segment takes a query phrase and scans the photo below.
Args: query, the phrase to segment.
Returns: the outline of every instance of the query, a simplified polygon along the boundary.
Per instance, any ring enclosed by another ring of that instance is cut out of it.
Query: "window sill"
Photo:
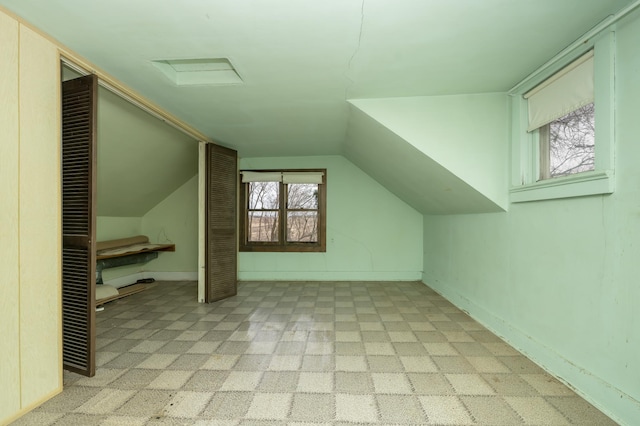
[[[588,196],[592,195],[609,194],[614,192],[615,182],[613,170],[603,170],[580,173],[570,176],[556,178],[544,180],[522,186],[512,187],[510,190],[510,201],[514,203],[554,199]]]
[[[239,245],[239,252],[287,252],[291,253],[296,252],[306,253],[313,252],[326,252],[326,246],[319,244],[308,244],[310,245],[300,244],[277,245],[269,244],[256,244],[252,245]]]

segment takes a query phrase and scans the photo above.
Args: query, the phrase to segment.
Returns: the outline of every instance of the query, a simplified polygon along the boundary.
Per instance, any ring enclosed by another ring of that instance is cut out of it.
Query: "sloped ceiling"
[[[98,148],[97,161],[97,215],[117,217],[141,217],[195,175],[198,170],[198,143],[173,127],[152,116],[119,96],[101,86],[98,89],[97,117],[97,144]],[[76,72],[63,65],[62,70],[62,80],[66,81],[81,76]]]
[[[507,144],[509,112],[507,94],[477,94],[421,97],[385,98],[350,100],[353,107],[345,147],[345,156],[401,197],[420,212],[432,214],[493,212],[507,210],[508,202],[506,193],[508,148]]]
[[[154,117],[109,91],[100,87],[98,99],[98,168],[97,207],[99,216],[138,217],[142,216],[195,175],[198,170],[198,143],[176,129]]]
[[[347,157],[354,163],[418,211],[429,214],[492,212],[503,211],[501,207],[420,150],[356,107],[352,107],[350,125],[350,135],[347,147]]]
[[[363,118],[354,116],[346,100],[500,92],[504,93],[540,65],[612,13],[629,4],[631,0],[311,0],[222,0],[172,2],[151,0],[86,1],[82,0],[0,0],[0,4],[10,9],[135,90],[216,141],[234,148],[245,157],[343,154],[349,138],[361,137],[354,129],[366,124],[363,119],[354,126],[349,121]],[[244,81],[241,85],[211,86],[177,86],[151,63],[156,59],[228,58]],[[368,168],[382,161],[382,153],[369,153]],[[433,173],[420,167],[414,173]],[[379,126],[368,118],[369,126]]]

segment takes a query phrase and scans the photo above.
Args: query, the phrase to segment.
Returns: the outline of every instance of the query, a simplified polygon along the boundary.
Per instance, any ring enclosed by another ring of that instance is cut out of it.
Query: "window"
[[[589,171],[593,171],[595,167],[595,110],[594,103],[592,102],[575,110],[539,128],[540,156],[540,179],[547,179]]]
[[[240,251],[304,252],[324,252],[326,248],[326,169],[317,170],[277,170],[241,171],[241,188],[240,192],[241,214]]]
[[[511,202],[519,202],[612,193],[614,189],[613,151],[614,133],[614,68],[615,34],[609,31],[595,37],[585,52],[572,54],[572,58],[560,59],[544,76],[542,72],[531,80],[528,90],[513,92],[512,115],[513,125],[512,154],[513,164],[512,171]]]

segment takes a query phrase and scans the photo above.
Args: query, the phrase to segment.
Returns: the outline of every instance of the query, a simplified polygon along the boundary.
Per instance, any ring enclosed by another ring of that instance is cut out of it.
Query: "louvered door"
[[[63,364],[65,369],[92,377],[95,373],[95,258],[96,152],[96,125],[97,77],[90,75],[64,82],[62,86],[62,187],[63,244],[62,267],[63,349]]]
[[[211,144],[206,144],[206,226],[205,281],[205,300],[209,303],[229,297],[237,294],[237,151]]]

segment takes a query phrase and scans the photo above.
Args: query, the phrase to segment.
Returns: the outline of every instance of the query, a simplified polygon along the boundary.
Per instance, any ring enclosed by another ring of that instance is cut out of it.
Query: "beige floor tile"
[[[370,374],[362,372],[335,372],[335,391],[341,393],[364,394],[373,393],[373,388],[372,380]]]
[[[367,371],[368,369],[366,358],[365,356],[357,356],[335,355],[335,371]]]
[[[221,391],[254,391],[257,387],[262,377],[263,372],[253,372],[235,371],[231,371],[226,379],[220,388]]]
[[[365,342],[364,345],[365,351],[367,355],[391,355],[389,356],[395,355],[395,350],[393,346],[390,342]]]
[[[475,357],[477,356],[470,356],[465,358],[473,367],[478,373],[507,373],[510,371],[509,368],[493,357],[489,356]]]
[[[330,393],[333,391],[334,379],[334,374],[329,372],[301,372],[299,375],[299,379],[296,390],[298,392],[321,393]]]
[[[335,331],[335,338],[336,342],[359,342],[363,340],[359,331]]]
[[[543,396],[574,396],[575,394],[573,391],[553,377],[547,374],[523,374],[519,376]]]
[[[518,413],[518,415],[523,419],[525,424],[536,425],[542,424],[559,425],[566,425],[571,423],[555,408],[541,397],[522,397],[508,396],[503,399]]]
[[[293,394],[293,401],[290,415],[290,419],[301,420],[305,420],[309,422],[313,422],[313,425],[317,425],[322,422],[331,422],[335,417],[335,397],[331,394],[305,393]],[[295,423],[288,423],[290,425]]]
[[[158,351],[162,347],[168,343],[165,341],[158,341],[144,340],[129,350],[132,352],[153,353]]]
[[[360,322],[359,324],[361,332],[362,331],[385,331],[384,326],[381,322],[377,321],[370,321],[368,322]]]
[[[406,372],[437,372],[438,370],[437,366],[436,366],[429,356],[401,356],[400,360],[404,367]]]
[[[401,425],[405,424],[416,425],[420,425],[427,424],[427,420],[421,408],[419,401],[414,396],[398,395],[375,395],[377,401],[380,419],[382,423],[386,424]]]
[[[617,423],[612,420],[586,401],[576,395],[572,396],[556,396],[548,397],[545,399],[566,417],[572,424],[584,426],[615,426]]]
[[[199,370],[192,373],[192,375],[184,385],[182,390],[203,391],[209,391],[213,392],[219,390],[229,375],[229,371],[211,370]]]
[[[542,424],[614,425],[611,420],[425,285],[409,282],[373,283],[351,282],[241,282],[236,297],[204,306],[196,302],[197,286],[192,282],[159,284],[141,293],[113,302],[97,315],[97,375],[91,378],[64,372],[64,392],[19,419],[17,425],[79,424],[144,425],[154,426],[184,424],[236,426],[353,426],[357,424],[404,425],[443,424],[513,425],[525,423]]]
[[[233,420],[237,421],[245,417],[253,398],[253,392],[216,392],[202,412],[201,416],[209,419],[224,420]]]
[[[213,394],[209,392],[180,391],[171,399],[164,410],[164,414],[171,417],[190,418],[198,416],[203,410],[211,398]]]
[[[245,354],[274,354],[277,343],[276,341],[270,342],[260,342],[252,341],[248,347],[245,351]]]
[[[143,361],[136,366],[137,368],[150,369],[163,369],[167,368],[170,364],[174,362],[178,356],[177,354],[164,354],[156,353],[149,356]]]
[[[240,355],[227,355],[215,354],[210,357],[208,361],[203,364],[201,368],[203,369],[216,370],[230,370],[234,366],[238,359]]]
[[[147,386],[147,388],[152,389],[178,389],[182,388],[185,384],[191,377],[195,372],[192,370],[167,370],[169,371],[164,371],[150,383]]]
[[[502,425],[509,426],[523,424],[523,421],[509,405],[501,397],[481,396],[460,396],[460,398],[478,424],[483,425]]]
[[[251,419],[263,419],[267,420],[274,419],[286,419],[291,406],[291,402],[293,397],[292,393],[256,393],[254,396],[246,416]]]
[[[115,411],[131,398],[136,392],[132,390],[123,390],[104,388],[97,394],[88,401],[76,409],[75,411],[88,414],[107,414]]]
[[[256,390],[262,392],[294,392],[297,386],[299,375],[301,373],[294,371],[265,371]]]
[[[334,353],[334,342],[308,342],[305,349],[305,355],[330,355]]]
[[[336,418],[337,420],[361,423],[362,422],[376,422],[378,419],[378,412],[376,403],[372,395],[363,395],[341,394],[340,393],[335,395],[336,409]]]
[[[127,371],[126,369],[117,369],[101,368],[97,368],[94,377],[87,377],[79,376],[79,378],[72,383],[76,386],[105,387],[106,386],[115,380]]]
[[[452,386],[457,394],[462,395],[491,395],[495,394],[494,390],[490,387],[480,375],[474,374],[445,374],[445,376]]]
[[[429,355],[434,356],[458,356],[459,354],[455,348],[449,343],[443,342],[424,342],[423,345]]]
[[[140,390],[136,394],[114,412],[119,415],[136,416],[150,416],[161,415],[166,405],[172,397],[175,392],[173,391],[161,390]]]
[[[268,366],[268,370],[289,371],[294,371],[299,370],[302,362],[302,356],[296,355],[273,355]]]
[[[146,425],[149,420],[149,417],[123,416],[108,416],[101,424],[101,426],[141,426]]]
[[[452,396],[420,396],[419,399],[430,423],[446,425],[463,425],[472,424],[473,421],[466,409],[458,397]]]
[[[412,389],[409,381],[405,374],[399,373],[371,373],[375,393],[386,394],[412,394]]]
[[[18,419],[10,425],[14,426],[34,426],[32,425],[47,426],[54,425],[56,421],[65,415],[64,413],[56,413],[37,411],[33,411]]]
[[[418,341],[414,333],[410,331],[387,331],[391,342],[416,342]]]

